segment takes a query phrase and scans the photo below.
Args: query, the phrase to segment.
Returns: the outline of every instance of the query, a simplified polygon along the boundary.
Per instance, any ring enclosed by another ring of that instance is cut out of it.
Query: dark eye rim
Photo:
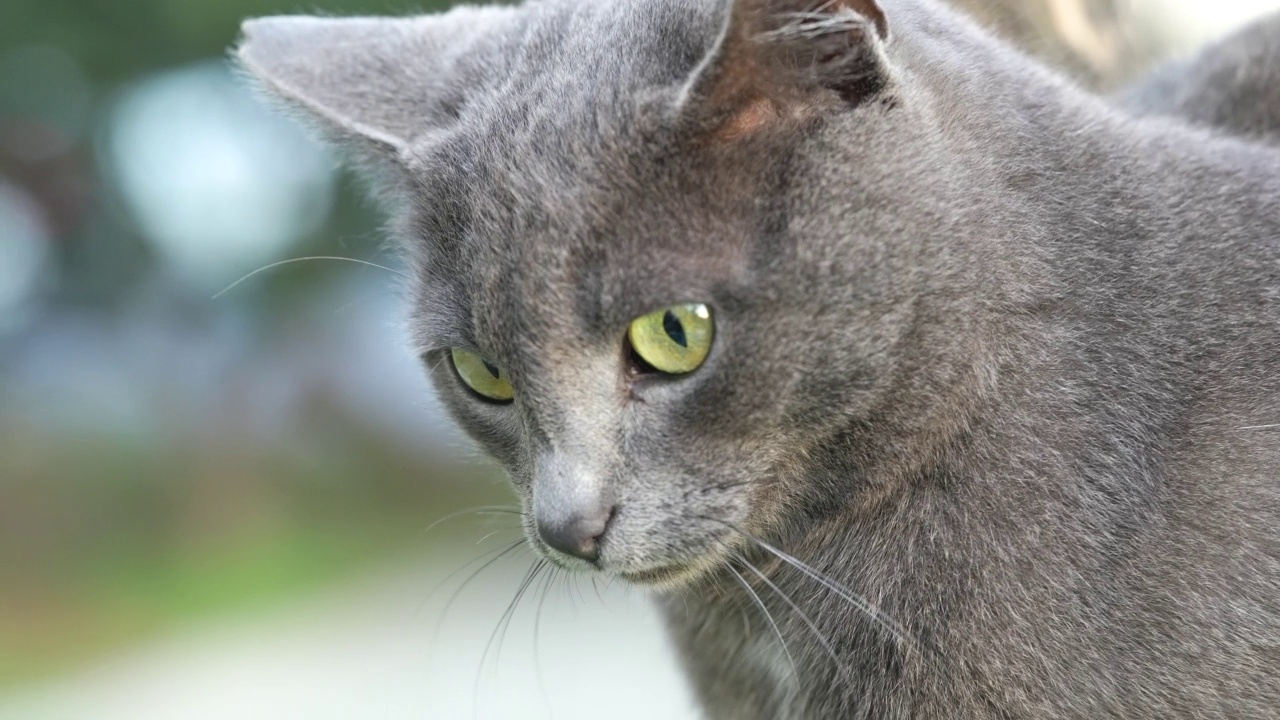
[[[457,382],[466,393],[486,404],[496,406],[508,406],[513,404],[515,400],[514,396],[509,399],[502,400],[489,397],[482,394],[473,388],[462,376],[453,357],[453,350],[445,350],[443,353]]]
[[[643,358],[635,348],[631,341],[629,333],[625,333],[623,338],[624,350],[628,365],[628,375],[633,378],[648,377],[682,377],[680,376],[658,370]]]

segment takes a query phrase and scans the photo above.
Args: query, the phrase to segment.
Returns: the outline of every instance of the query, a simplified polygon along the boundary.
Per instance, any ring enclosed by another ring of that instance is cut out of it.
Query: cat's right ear
[[[460,8],[446,14],[399,18],[330,18],[303,16],[284,16],[247,20],[242,27],[242,40],[235,52],[238,62],[268,94],[294,108],[335,141],[363,156],[375,155],[387,160],[399,159],[418,137],[447,125],[467,85],[455,67],[470,45],[510,12],[507,8]]]
[[[728,0],[724,25],[716,44],[681,90],[676,109],[681,118],[703,128],[711,128],[717,137],[730,138],[751,134],[787,117],[803,116],[834,103],[848,107],[860,105],[885,93],[891,79],[884,49],[890,38],[888,19],[876,0]]]

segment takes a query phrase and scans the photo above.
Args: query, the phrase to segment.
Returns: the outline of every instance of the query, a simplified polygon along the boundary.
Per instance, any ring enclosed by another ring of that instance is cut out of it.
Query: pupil
[[[663,317],[663,327],[665,331],[673,341],[682,347],[688,348],[687,338],[685,331],[681,323],[672,311],[666,311]]]
[[[500,379],[500,370],[495,366],[491,364],[487,361],[482,359],[481,361],[484,366],[488,372],[492,375],[494,379]]]

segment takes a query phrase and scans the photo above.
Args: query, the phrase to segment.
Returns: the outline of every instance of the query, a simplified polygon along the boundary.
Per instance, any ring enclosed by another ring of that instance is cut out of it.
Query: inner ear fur
[[[889,80],[882,47],[890,39],[888,20],[875,0],[732,0],[723,30],[714,48],[698,67],[681,94],[679,111],[699,125],[713,128],[716,136],[727,139],[748,135],[766,127],[779,118],[803,114],[824,96],[834,96],[847,106],[857,106],[880,94]]]

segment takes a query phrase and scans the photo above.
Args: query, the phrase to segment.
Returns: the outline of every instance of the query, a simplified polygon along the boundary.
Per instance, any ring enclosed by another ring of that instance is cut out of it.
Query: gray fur
[[[607,502],[617,507],[595,566],[553,553],[530,527],[529,542],[557,564],[651,584],[709,718],[1280,718],[1280,536],[1280,287],[1280,152],[1165,119],[1139,119],[1075,88],[932,0],[699,0],[542,0],[509,10],[382,22],[390,47],[361,20],[345,45],[291,20],[254,23],[239,54],[268,87],[340,137],[370,137],[399,170],[399,229],[415,273],[413,316],[418,344],[452,413],[508,470],[525,508]],[[623,336],[637,315],[684,301],[713,306],[718,336],[706,365],[680,379],[632,373]],[[452,347],[468,348],[503,366],[518,391],[514,405],[484,404],[461,386],[445,359]],[[794,27],[795,11],[818,11],[817,25]],[[776,633],[744,585],[776,621]]]

